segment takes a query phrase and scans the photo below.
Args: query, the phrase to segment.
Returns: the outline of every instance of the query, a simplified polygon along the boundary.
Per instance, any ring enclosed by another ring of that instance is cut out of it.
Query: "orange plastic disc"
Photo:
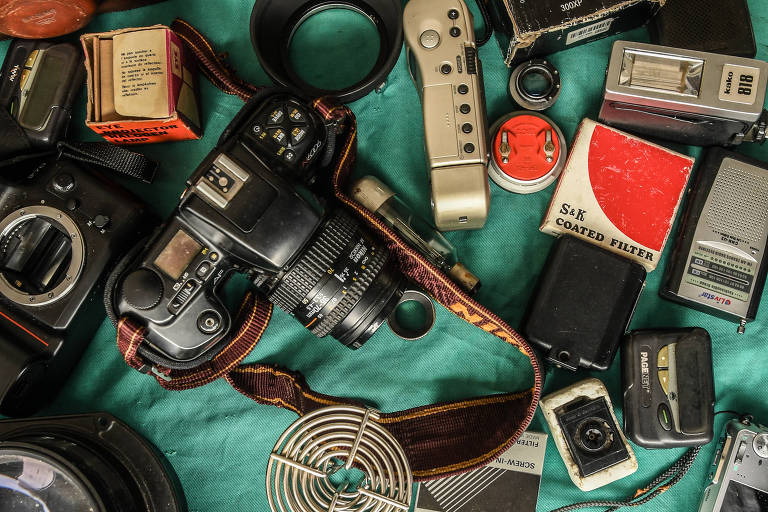
[[[0,32],[15,37],[29,39],[36,39],[56,37],[73,32],[85,26],[92,18],[96,10],[96,0],[3,0],[0,4]]]
[[[560,151],[560,141],[552,125],[544,119],[537,116],[523,114],[511,118],[502,125],[496,135],[493,146],[495,162],[499,169],[512,178],[521,181],[530,181],[537,180],[547,175],[556,166]],[[502,153],[502,139],[505,131],[510,150],[505,162]],[[551,133],[549,138],[554,145],[554,151],[546,152],[547,132]]]

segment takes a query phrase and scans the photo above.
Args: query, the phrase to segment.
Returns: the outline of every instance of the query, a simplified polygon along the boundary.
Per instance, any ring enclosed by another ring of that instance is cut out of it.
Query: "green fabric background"
[[[184,487],[191,512],[266,511],[265,470],[269,453],[279,435],[297,417],[292,412],[256,404],[234,391],[222,379],[197,390],[166,392],[150,378],[127,368],[116,349],[114,328],[105,320],[78,367],[54,403],[40,413],[45,415],[107,410],[133,426],[168,456]],[[483,333],[440,309],[434,330],[421,341],[404,342],[383,328],[355,353],[331,339],[318,340],[282,311],[276,311],[265,337],[247,360],[275,363],[303,372],[312,387],[325,393],[357,397],[387,412],[434,402],[526,388],[532,380],[527,360],[493,337]],[[527,196],[508,193],[491,183],[492,205],[487,226],[479,231],[446,234],[458,248],[465,264],[483,280],[478,300],[517,327],[553,239],[537,229],[554,187]],[[377,174],[423,215],[429,215],[420,103],[402,54],[382,94],[373,93],[351,105],[358,119],[360,136],[357,175]],[[658,270],[650,274],[631,327],[703,326],[713,335],[718,409],[747,410],[768,423],[766,344],[768,336],[768,300],[764,300],[758,320],[748,326],[746,336],[736,335],[736,325],[662,300],[656,295],[667,258],[663,258]],[[253,0],[172,0],[159,5],[100,17],[87,28],[88,32],[169,22],[180,15],[210,37],[219,51],[226,51],[241,76],[256,84],[269,84],[251,48],[248,23]],[[148,198],[162,216],[170,213],[188,175],[208,151],[243,103],[200,79],[205,136],[202,140],[142,146],[141,150],[162,164],[154,185],[125,184]],[[569,142],[581,118],[597,115],[610,46],[614,37],[558,53],[550,58],[561,72],[564,87],[559,101],[547,114],[561,126]],[[551,438],[548,445],[538,509],[543,511],[584,499],[620,498],[634,491],[679,457],[683,450],[651,451],[636,447],[640,470],[633,476],[586,494],[572,484]],[[640,510],[695,511],[716,443],[706,446],[688,476],[673,490]],[[516,109],[507,93],[508,71],[494,39],[482,49],[489,121]],[[604,381],[620,414],[621,404],[619,358],[607,373],[548,370],[545,392],[550,392],[592,375]],[[768,3],[764,0],[750,0],[760,59],[768,59]],[[343,26],[330,22],[324,32],[353,43],[342,55],[359,56],[361,47]],[[83,126],[84,102],[73,118],[74,136],[92,141],[98,138]],[[739,151],[768,161],[768,146],[744,145]],[[647,40],[647,30],[643,28],[622,35],[628,40]],[[537,413],[531,429],[547,431],[541,413]],[[468,2],[476,14],[478,33],[483,29],[474,2]],[[726,419],[722,414],[715,420],[718,433]],[[0,56],[4,55],[9,42],[0,43]],[[676,147],[696,156],[699,150]]]

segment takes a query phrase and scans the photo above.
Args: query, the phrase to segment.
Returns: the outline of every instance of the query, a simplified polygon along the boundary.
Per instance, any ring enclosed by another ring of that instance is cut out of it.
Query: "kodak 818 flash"
[[[706,152],[698,169],[697,178],[686,211],[671,260],[666,270],[661,291],[663,297],[728,318],[734,319],[740,323],[739,332],[743,333],[747,322],[754,320],[761,297],[768,268],[765,252],[768,239],[768,164],[721,148],[711,148]]]

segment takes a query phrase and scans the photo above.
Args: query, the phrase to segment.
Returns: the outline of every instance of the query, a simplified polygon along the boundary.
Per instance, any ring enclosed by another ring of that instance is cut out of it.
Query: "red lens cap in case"
[[[493,138],[491,164],[489,168],[489,175],[497,185],[509,191],[519,193],[532,193],[543,189],[556,180],[564,166],[567,149],[562,132],[549,118],[538,113],[525,111],[508,114],[495,122],[491,130]]]

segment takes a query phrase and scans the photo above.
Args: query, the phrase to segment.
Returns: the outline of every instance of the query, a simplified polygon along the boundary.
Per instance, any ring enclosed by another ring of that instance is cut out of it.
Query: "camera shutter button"
[[[123,299],[131,306],[139,310],[147,310],[156,306],[162,298],[164,289],[162,280],[152,271],[145,269],[139,269],[130,273],[123,282],[121,293]]]
[[[420,42],[423,47],[427,49],[432,49],[438,46],[440,42],[440,36],[438,32],[434,30],[430,29],[431,30],[425,30],[420,36]]]

